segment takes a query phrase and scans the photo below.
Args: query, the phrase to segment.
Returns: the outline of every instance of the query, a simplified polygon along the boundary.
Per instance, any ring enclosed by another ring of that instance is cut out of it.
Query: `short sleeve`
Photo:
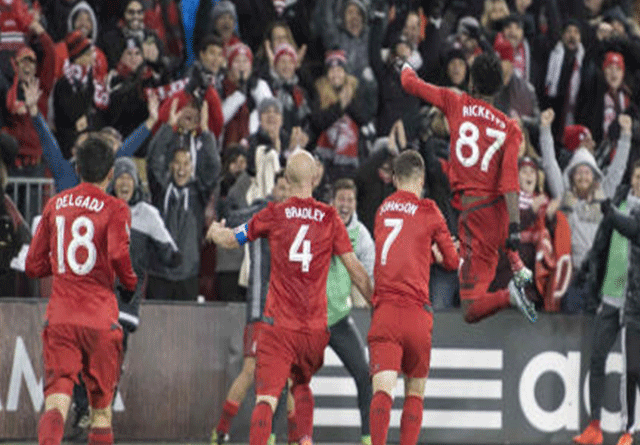
[[[334,224],[333,245],[333,255],[341,255],[348,252],[353,251],[353,248],[345,225],[339,217],[336,211],[332,213],[334,219],[333,226]]]
[[[248,224],[247,237],[250,242],[258,238],[263,238],[267,237],[272,229],[275,216],[274,207],[273,203],[269,203],[267,207],[255,214],[250,220]]]

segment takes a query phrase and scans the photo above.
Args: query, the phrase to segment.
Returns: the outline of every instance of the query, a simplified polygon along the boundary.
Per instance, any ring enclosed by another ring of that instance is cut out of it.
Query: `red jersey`
[[[373,298],[374,308],[382,302],[391,302],[399,306],[431,304],[429,296],[429,279],[432,260],[431,246],[435,242],[443,255],[443,266],[449,270],[455,270],[459,263],[459,258],[443,216],[434,201],[427,199],[418,199],[413,193],[399,190],[385,199],[376,212],[374,231],[376,250],[376,258],[374,270],[374,280],[375,286]]]
[[[463,191],[470,195],[483,196],[495,196],[519,190],[517,161],[522,134],[516,122],[484,101],[473,97],[465,93],[459,94],[447,88],[439,87],[427,83],[418,78],[412,69],[403,69],[401,77],[402,85],[408,93],[415,95],[437,107],[445,113],[450,129],[450,152],[447,173],[453,191]]]
[[[304,199],[293,197],[282,203],[269,203],[267,207],[252,217],[248,224],[247,237],[250,241],[260,237],[268,238],[271,255],[271,271],[264,315],[273,319],[275,325],[298,331],[327,328],[327,307],[326,286],[331,257],[349,252],[353,250],[346,228],[334,208],[310,198]]]
[[[47,307],[46,318],[49,324],[70,324],[86,326],[100,329],[109,328],[118,321],[118,306],[114,291],[114,280],[116,275],[124,286],[131,290],[135,289],[137,278],[132,268],[129,252],[129,232],[131,224],[130,211],[126,203],[106,193],[94,185],[82,183],[56,195],[48,201],[26,258],[26,274],[32,278],[53,275],[52,293]]]

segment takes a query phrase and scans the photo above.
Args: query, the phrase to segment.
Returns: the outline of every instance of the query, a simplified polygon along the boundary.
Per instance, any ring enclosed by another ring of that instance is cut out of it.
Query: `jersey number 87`
[[[465,121],[460,125],[458,138],[456,143],[455,152],[460,163],[465,167],[472,167],[478,162],[480,155],[480,150],[478,145],[478,141],[480,136],[480,132],[477,126],[469,121]],[[501,148],[505,141],[506,137],[506,133],[502,131],[487,127],[485,133],[489,137],[495,140],[489,147],[482,158],[480,169],[484,172],[488,171],[490,162],[495,153]],[[463,147],[469,147],[471,152],[467,157],[463,152]]]

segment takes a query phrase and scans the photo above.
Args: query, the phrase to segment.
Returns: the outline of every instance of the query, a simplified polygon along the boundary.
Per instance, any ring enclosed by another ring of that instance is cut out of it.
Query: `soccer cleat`
[[[276,445],[276,435],[272,433],[269,437],[267,444],[268,445]]]
[[[299,440],[298,445],[314,445],[310,436],[304,436]]]
[[[573,437],[573,442],[580,445],[601,445],[603,442],[603,434],[598,420],[592,420],[581,434]]]
[[[517,287],[523,287],[528,284],[532,283],[533,278],[533,274],[531,270],[526,267],[523,267],[513,273],[513,279]]]
[[[535,322],[537,320],[537,316],[535,308],[532,302],[530,302],[526,296],[525,292],[523,287],[517,285],[514,279],[511,279],[508,284],[508,288],[510,295],[510,301],[512,306],[516,306],[531,323]]]
[[[226,433],[219,432],[215,429],[214,429],[211,436],[210,445],[220,445],[228,442],[229,440],[229,435]]]
[[[619,439],[617,443],[617,445],[632,445],[633,443],[633,437],[631,433],[627,432],[626,431]]]
[[[369,435],[363,435],[361,438],[361,444],[364,445],[372,445],[371,438],[371,436]]]

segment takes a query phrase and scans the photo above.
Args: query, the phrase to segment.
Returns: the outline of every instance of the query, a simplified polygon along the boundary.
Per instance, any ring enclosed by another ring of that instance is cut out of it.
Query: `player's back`
[[[51,297],[47,309],[47,319],[50,324],[65,323],[101,328],[109,327],[118,320],[118,312],[117,301],[113,290],[115,277],[114,256],[121,256],[126,253],[113,250],[126,248],[128,256],[128,237],[130,225],[130,214],[127,204],[106,193],[97,187],[87,183],[82,183],[75,187],[64,191],[51,198],[46,206],[34,241],[36,245],[48,242],[50,272],[54,277]],[[132,271],[127,276],[129,282],[124,284],[131,289],[135,284],[135,276]],[[110,231],[110,224],[122,226],[115,229],[126,239],[114,239],[114,228]]]
[[[477,196],[501,195],[509,191],[518,191],[517,172],[517,158],[522,136],[516,122],[488,103],[465,93],[460,94],[449,92],[451,100],[446,101],[445,113],[449,124],[451,136],[448,174],[452,189],[456,191],[464,191]]]
[[[373,299],[374,307],[383,302],[388,302],[401,306],[430,304],[429,293],[429,278],[432,259],[431,246],[440,231],[444,231],[450,237],[440,211],[431,199],[418,199],[412,192],[398,191],[385,199],[377,210],[374,228],[374,234],[376,249],[376,258],[374,272],[374,281],[375,285]]]
[[[293,197],[282,203],[276,204],[270,203],[267,208],[256,214],[249,224],[250,240],[260,236],[268,237],[271,254],[271,272],[268,292],[264,315],[278,326],[296,330],[325,329],[327,325],[327,309],[326,290],[327,276],[332,255],[340,255],[352,250],[346,229],[334,208],[310,198],[304,199]]]

